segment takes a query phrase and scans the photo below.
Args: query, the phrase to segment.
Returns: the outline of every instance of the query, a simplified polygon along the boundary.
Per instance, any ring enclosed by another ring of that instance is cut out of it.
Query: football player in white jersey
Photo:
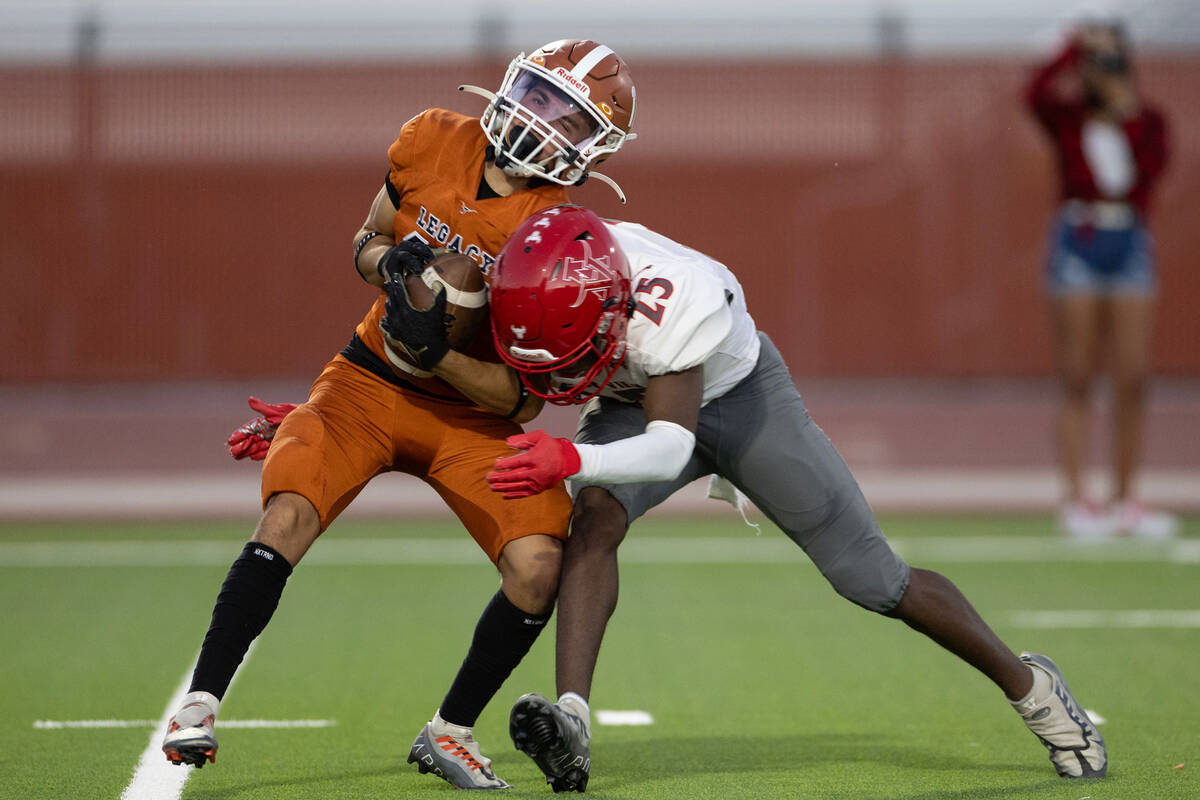
[[[574,500],[571,533],[565,545],[558,603],[557,704],[535,693],[518,699],[509,724],[514,743],[536,761],[555,790],[585,791],[590,772],[590,728],[588,698],[601,639],[617,601],[617,550],[631,522],[689,482],[710,474],[742,491],[807,554],[838,593],[868,610],[900,619],[971,664],[995,682],[1048,751],[1057,772],[1065,777],[1103,777],[1107,768],[1106,745],[1050,659],[1040,654],[1015,655],[991,630],[955,586],[941,574],[910,567],[891,550],[853,476],[829,440],[809,416],[777,349],[755,326],[736,277],[720,263],[636,224],[604,221],[578,206],[562,206],[535,213],[509,239],[492,268],[489,296],[496,349],[520,383],[499,364],[483,364],[451,350],[434,370],[481,404],[500,408],[525,391],[557,404],[585,403],[574,442],[534,430],[508,439],[518,453],[499,460],[487,482],[507,498],[526,498],[570,478]],[[430,312],[405,308],[406,336],[417,346],[443,335],[440,296]]]

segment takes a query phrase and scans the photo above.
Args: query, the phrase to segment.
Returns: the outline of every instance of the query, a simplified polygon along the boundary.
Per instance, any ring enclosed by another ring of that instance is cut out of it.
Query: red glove
[[[288,414],[296,408],[297,404],[284,403],[278,404],[268,404],[255,397],[250,397],[248,403],[251,409],[263,414],[241,426],[230,435],[226,443],[230,453],[234,458],[240,460],[247,457],[258,462],[264,459],[279,425]]]
[[[568,439],[551,437],[543,429],[508,437],[506,441],[509,446],[523,452],[496,460],[496,470],[487,474],[486,478],[492,490],[501,493],[505,499],[515,499],[532,496],[550,488],[569,476],[579,472],[581,465],[580,456],[574,445]]]

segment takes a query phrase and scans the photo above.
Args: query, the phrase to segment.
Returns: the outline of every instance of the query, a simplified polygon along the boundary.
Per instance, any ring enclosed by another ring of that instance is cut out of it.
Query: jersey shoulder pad
[[[478,119],[443,109],[431,108],[413,117],[403,126],[397,139],[388,149],[389,162],[392,169],[399,170],[438,160],[435,155],[452,147],[472,147],[483,136]]]
[[[718,279],[702,266],[681,262],[671,262],[639,271],[633,278],[635,310],[630,323],[628,337],[631,347],[640,352],[648,375],[684,371],[704,362],[718,347],[732,328],[733,318],[725,288]]]

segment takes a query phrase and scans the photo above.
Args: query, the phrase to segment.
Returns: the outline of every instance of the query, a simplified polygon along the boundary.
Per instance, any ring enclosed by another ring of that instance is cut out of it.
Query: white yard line
[[[167,761],[161,748],[162,739],[170,718],[178,708],[189,691],[193,667],[189,667],[177,689],[168,702],[163,716],[155,725],[146,748],[143,752],[130,782],[121,795],[121,800],[175,800],[179,797],[192,769],[190,766],[177,766]]]
[[[1141,562],[1200,565],[1200,538],[1157,542],[1126,539],[1083,543],[1052,536],[949,536],[889,540],[897,552],[912,563],[1048,563]],[[44,568],[79,567],[228,566],[242,545],[241,541],[189,539],[145,541],[52,541],[0,542],[0,567]],[[790,562],[810,566],[804,553],[780,532],[771,529],[757,536],[734,517],[730,522],[730,531],[747,530],[741,535],[721,537],[641,537],[635,529],[621,546],[620,557],[623,564],[705,564],[716,563],[767,564]],[[466,535],[435,538],[371,539],[325,537],[305,558],[306,566],[423,565],[489,565],[484,555]]]
[[[33,723],[33,728],[45,730],[72,729],[97,729],[159,727],[162,721],[157,720],[132,720],[98,719],[96,720],[38,720]],[[323,728],[337,726],[337,720],[307,719],[295,720],[221,720],[220,725],[221,729],[240,728]]]
[[[147,746],[142,754],[131,781],[122,793],[119,800],[178,800],[190,774],[196,768],[189,765],[175,765],[167,760],[161,748],[162,740],[171,717],[181,704],[189,689],[195,665],[194,660],[186,671],[178,688],[167,704],[163,717],[155,724]],[[230,689],[241,670],[252,657],[256,642],[252,642],[230,684]]]
[[[607,726],[639,726],[652,725],[654,721],[652,717],[648,712],[640,710],[596,710],[596,723]]]
[[[73,474],[23,478],[7,476],[0,483],[0,519],[117,517],[224,518],[255,519],[260,511],[259,483],[256,471],[248,470],[232,478],[228,472],[175,475],[136,473],[116,475]],[[973,468],[953,469],[922,468],[856,469],[856,476],[873,508],[879,511],[994,510],[1020,510],[1051,513],[1062,496],[1058,473],[1054,469],[1033,467],[1006,469]],[[445,513],[444,503],[433,489],[414,477],[391,473],[373,480],[343,514],[341,518],[392,516],[398,514]],[[1139,477],[1141,494],[1147,502],[1176,510],[1200,510],[1200,469],[1146,469]],[[707,497],[707,478],[684,487],[652,513],[717,513],[721,507]]]
[[[1127,609],[1123,610],[1033,610],[1012,612],[1009,618],[1012,625],[1025,628],[1048,629],[1072,629],[1089,628],[1104,629],[1127,628],[1200,628],[1200,610]]]

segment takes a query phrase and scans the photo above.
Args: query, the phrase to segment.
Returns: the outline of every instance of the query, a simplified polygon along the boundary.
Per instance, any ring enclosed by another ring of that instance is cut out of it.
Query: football
[[[483,273],[478,264],[466,255],[437,248],[435,257],[421,275],[410,275],[405,278],[405,285],[412,305],[420,310],[432,307],[434,295],[431,284],[441,282],[447,289],[446,313],[454,318],[446,333],[452,349],[463,351],[471,344],[480,326],[487,320],[486,287]],[[417,368],[403,351],[387,347],[392,365],[405,373],[422,376],[430,374]]]

